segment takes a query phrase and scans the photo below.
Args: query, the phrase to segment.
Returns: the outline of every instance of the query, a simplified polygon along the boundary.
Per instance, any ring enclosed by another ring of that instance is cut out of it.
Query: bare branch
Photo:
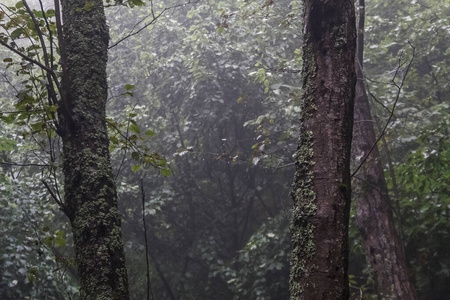
[[[410,69],[413,59],[414,61],[415,55],[415,48],[408,40],[408,42],[412,49],[412,56],[408,62],[405,71],[404,75],[402,77],[400,84],[395,83],[395,79],[398,73],[398,70],[407,62],[403,63],[402,64],[399,60],[399,65],[397,69],[393,79],[392,80],[393,84],[397,87],[397,93],[391,113],[388,119],[379,136],[370,150],[353,173],[352,172],[351,177],[355,176],[356,174],[365,162],[377,145],[378,143],[386,132],[388,126],[391,120],[394,115],[394,112],[397,104],[407,75]]]
[[[152,299],[154,299],[154,297],[150,278],[150,274],[149,255],[149,246],[147,236],[147,228],[145,216],[145,193],[143,180],[141,177],[140,184],[141,194],[142,214],[142,218],[144,233],[145,250],[146,262],[146,268],[147,290],[147,300],[150,300],[150,294]]]
[[[0,161],[0,165],[16,166],[21,167],[30,167],[34,166],[41,167],[48,167],[51,165],[45,164],[40,164],[30,163],[24,164],[16,163],[4,162]]]
[[[57,197],[57,196],[53,191],[49,185],[47,184],[45,180],[41,180],[41,181],[44,185],[54,200],[60,207],[64,212],[66,212],[66,208],[64,204],[61,199]]]
[[[36,17],[31,9],[28,4],[26,0],[21,0],[24,5],[28,13],[32,20],[38,35],[39,40],[41,45],[44,57],[44,61],[46,68],[50,68],[48,55],[46,45],[43,36],[43,34],[40,28],[37,20]]]
[[[156,15],[154,14],[153,5],[152,6],[151,11],[151,15],[149,15],[145,17],[136,23],[130,31],[130,33],[116,42],[112,43],[108,48],[108,50],[116,46],[125,40],[137,34],[138,34],[148,27],[156,22],[158,18],[160,18],[164,13],[168,11],[176,8],[185,6],[189,4],[195,4],[200,2],[192,2],[189,0],[187,3],[174,5],[169,7],[164,8],[160,13]],[[153,19],[138,30],[134,31],[137,26],[144,21],[150,17],[154,18]]]
[[[53,61],[53,37],[49,22],[44,9],[43,5],[42,0],[39,0],[39,2],[42,14],[46,24],[48,32],[49,32],[50,51],[50,67],[53,71],[54,68]]]

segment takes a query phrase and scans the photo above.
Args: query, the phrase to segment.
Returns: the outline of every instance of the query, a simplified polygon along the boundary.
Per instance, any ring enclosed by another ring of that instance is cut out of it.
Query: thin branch
[[[66,212],[66,208],[61,199],[59,199],[50,187],[46,182],[45,180],[41,180],[41,181],[44,185],[54,200],[60,207],[63,211],[64,212],[67,214]]]
[[[120,173],[125,161],[127,153],[128,148],[127,145],[126,145],[121,161],[119,165],[119,169],[118,167],[117,172],[115,178],[116,179],[117,179]]]
[[[383,194],[379,187],[376,186],[367,181],[362,178],[359,177],[355,175],[354,178],[358,179],[359,180],[368,186],[375,190],[381,195],[383,195]],[[391,205],[390,201],[383,200],[384,203],[388,205],[391,210],[393,211],[397,218],[398,216],[399,218],[399,214],[397,210]],[[382,199],[386,199],[384,196]]]
[[[18,163],[13,163],[0,161],[0,165],[18,166],[19,167],[30,167],[34,166],[41,167],[48,167],[51,165],[46,164],[42,164],[28,163],[24,164]]]
[[[131,147],[132,148],[142,156],[144,156],[142,153],[142,152],[135,143],[130,140],[128,136],[124,135],[120,129],[114,124],[112,122],[107,120],[107,124],[111,126],[112,128],[116,130],[117,133],[129,143],[130,143]],[[128,130],[128,128],[126,129]],[[128,135],[128,131],[127,132]]]
[[[29,57],[22,53],[18,50],[14,48],[6,43],[0,40],[0,44],[7,48],[13,52],[20,56],[27,61],[34,64],[38,66],[42,69],[51,74],[51,76],[55,82],[58,88],[58,90],[60,89],[56,74],[54,73],[55,72],[41,63]]]
[[[50,67],[48,55],[46,45],[43,36],[43,34],[39,26],[39,24],[33,12],[29,6],[26,0],[21,0],[24,5],[28,13],[32,20],[38,35],[39,41],[40,41],[43,53],[45,66],[50,69]]]
[[[141,177],[140,186],[141,191],[142,209],[142,219],[144,231],[145,252],[146,260],[146,268],[147,290],[147,300],[150,300],[150,293],[152,298],[154,300],[153,290],[152,289],[150,277],[149,255],[149,251],[148,248],[149,248],[147,236],[147,229],[145,217],[145,192],[144,187],[143,180]]]
[[[301,72],[302,71],[298,69],[284,68],[275,68],[267,66],[264,66],[264,69],[271,72],[278,73],[285,73],[296,74]]]
[[[200,2],[192,2],[189,0],[187,3],[174,5],[169,7],[164,8],[159,14],[155,15],[154,13],[153,6],[151,11],[151,15],[147,16],[142,19],[135,24],[129,34],[124,37],[120,39],[116,42],[112,43],[112,45],[108,47],[108,50],[116,46],[125,40],[137,34],[138,34],[148,27],[156,22],[163,14],[169,10],[185,6],[189,4],[195,4]],[[154,18],[152,20],[136,31],[134,31],[137,25],[143,22],[150,17],[151,16]]]
[[[291,162],[293,163],[289,163],[284,165],[279,166],[278,164],[277,166],[274,170],[273,172],[274,172],[278,169],[284,168],[287,167],[294,165],[295,165],[295,162]]]
[[[370,90],[367,84],[366,87],[368,93],[375,102],[379,104],[390,114],[392,113],[391,109],[390,109],[383,103],[379,100],[377,98]]]
[[[412,49],[412,56],[407,65],[406,68],[405,72],[399,85],[395,82],[395,78],[398,73],[398,70],[406,63],[400,63],[400,62],[394,77],[392,80],[393,84],[397,87],[397,93],[391,113],[386,123],[379,136],[373,145],[370,150],[353,173],[352,172],[351,177],[355,176],[356,174],[365,162],[377,145],[378,143],[386,132],[388,126],[391,120],[394,115],[394,112],[397,104],[400,97],[401,91],[403,87],[406,77],[410,69],[411,64],[415,57],[415,47],[408,40],[408,42]]]
[[[63,131],[69,129],[65,126],[69,125],[69,128],[73,127],[74,122],[69,105],[71,101],[71,83],[69,75],[68,66],[67,54],[64,41],[63,34],[62,18],[60,5],[59,0],[54,0],[55,14],[56,25],[57,31],[57,38],[60,51],[60,57],[62,72],[62,84],[63,90],[60,90],[61,102],[64,112],[64,128],[60,130],[60,135],[65,133]]]
[[[47,55],[46,46],[41,38],[42,32],[38,27],[37,29],[39,36],[41,40],[42,47],[44,54],[44,58],[46,62],[46,66],[55,71],[54,65],[53,42],[53,37],[49,22],[44,9],[43,5],[42,0],[39,0],[40,7],[49,33],[50,60]],[[57,96],[50,76],[47,72],[47,75],[48,84],[46,85],[48,93],[48,101],[51,106],[59,102],[58,101]],[[51,112],[51,114],[55,128],[58,128],[58,123],[56,117],[55,112]],[[33,19],[34,21],[34,14]]]
[[[48,32],[49,32],[50,51],[50,67],[53,71],[54,68],[53,59],[53,37],[49,22],[44,9],[43,5],[42,0],[39,0],[39,2],[42,14],[46,24]]]
[[[19,92],[16,87],[8,78],[6,74],[7,73],[3,73],[3,71],[1,74],[5,79],[6,80],[1,82],[6,82],[7,84],[13,88],[16,93],[20,93]]]

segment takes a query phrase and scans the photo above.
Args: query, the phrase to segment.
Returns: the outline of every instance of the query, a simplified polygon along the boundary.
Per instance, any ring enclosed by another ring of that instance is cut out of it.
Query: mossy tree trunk
[[[390,204],[390,199],[378,148],[376,145],[369,156],[369,150],[376,144],[376,137],[373,125],[374,123],[371,113],[369,101],[364,84],[363,71],[363,61],[365,1],[359,0],[360,12],[358,26],[358,37],[356,63],[357,82],[355,100],[353,156],[362,159],[368,156],[355,178],[355,198],[357,207],[356,222],[362,237],[367,259],[372,269],[376,284],[377,291],[383,299],[418,299],[408,275],[408,271],[402,243],[399,238],[395,226],[392,211]]]
[[[347,299],[349,295],[348,280],[348,228],[350,204],[350,154],[352,134],[354,92],[356,79],[354,65],[356,41],[354,3],[349,0],[304,0],[303,65],[303,89],[301,119],[301,135],[296,155],[296,171],[293,192],[294,207],[291,228],[293,247],[290,284],[291,299]]]
[[[107,96],[107,81],[106,70],[109,35],[102,0],[87,1],[83,0],[62,0],[62,12],[64,24],[64,35],[61,45],[61,61],[63,68],[63,97],[59,113],[61,127],[60,132],[63,142],[63,161],[65,201],[65,209],[72,226],[80,283],[80,299],[111,299],[124,300],[129,299],[127,272],[125,266],[120,214],[117,205],[117,193],[110,161],[109,146],[106,124],[105,108]]]

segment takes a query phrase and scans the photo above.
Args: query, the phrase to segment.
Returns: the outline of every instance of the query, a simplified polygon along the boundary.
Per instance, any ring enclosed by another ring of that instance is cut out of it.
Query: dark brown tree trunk
[[[357,210],[356,221],[362,237],[367,259],[372,269],[378,292],[383,299],[418,299],[410,280],[402,244],[398,237],[394,222],[388,191],[378,149],[375,145],[370,155],[369,152],[375,143],[376,139],[369,102],[365,88],[363,74],[364,17],[364,0],[359,0],[360,14],[358,25],[358,41],[356,65],[357,80],[355,100],[355,114],[353,154],[358,165],[368,155],[364,163],[355,176],[355,189]]]
[[[296,155],[296,170],[293,193],[294,207],[291,228],[293,248],[290,285],[291,299],[347,299],[349,295],[348,280],[348,224],[351,192],[350,185],[350,154],[352,134],[354,92],[356,79],[354,65],[356,41],[354,3],[350,0],[305,0],[304,3],[303,89],[301,119],[301,135]]]
[[[61,49],[61,61],[63,68],[63,97],[59,114],[61,122],[60,132],[63,142],[63,161],[65,201],[65,209],[72,226],[80,283],[80,299],[111,299],[124,300],[129,299],[121,227],[121,219],[117,205],[117,196],[108,147],[109,141],[107,134],[105,110],[107,95],[107,79],[106,74],[107,52],[109,37],[102,0],[87,1],[81,0],[62,0],[62,9],[64,24],[64,39],[60,35]]]

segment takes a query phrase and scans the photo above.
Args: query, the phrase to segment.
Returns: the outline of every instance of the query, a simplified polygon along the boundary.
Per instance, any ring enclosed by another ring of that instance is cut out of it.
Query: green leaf
[[[53,236],[47,236],[46,238],[45,236],[44,243],[45,245],[50,248],[53,246],[53,240],[54,240]]]
[[[15,6],[17,9],[24,7],[24,3],[21,1],[20,1],[16,3]]]
[[[15,39],[20,37],[23,32],[23,29],[21,28],[19,28],[17,29],[10,33],[12,34],[10,35],[12,39]]]
[[[43,18],[43,12],[41,11],[33,10],[34,15],[38,18]]]
[[[152,137],[157,135],[156,134],[155,132],[151,130],[147,130],[145,133],[145,135]]]
[[[132,152],[132,154],[131,155],[134,160],[139,160],[140,156],[138,152]]]
[[[94,2],[92,1],[89,1],[85,2],[85,4],[83,8],[85,11],[89,11],[93,8],[94,4]]]
[[[61,230],[56,230],[55,235],[54,241],[54,245],[57,247],[65,247],[66,245],[66,238],[65,231]]]
[[[56,103],[55,105],[47,106],[46,108],[48,112],[57,112],[58,106]]]
[[[128,2],[130,6],[130,7],[139,6],[143,6],[146,4],[141,0],[128,0]]]
[[[10,151],[14,150],[17,145],[17,142],[14,140],[9,139],[5,137],[1,137],[3,138],[0,138],[0,151]]]
[[[37,270],[34,268],[30,268],[29,270],[28,268],[27,274],[27,278],[30,283],[34,282],[37,278]]]
[[[50,9],[46,11],[46,16],[47,18],[54,17],[55,15],[55,11],[54,9]]]
[[[19,106],[23,104],[30,104],[35,100],[32,96],[28,95],[28,90],[23,90],[19,91],[16,97],[20,100],[18,104],[14,105],[17,106],[15,107],[19,109]]]
[[[141,165],[140,164],[136,164],[132,166],[131,169],[133,172],[136,172],[140,170],[141,169]]]
[[[37,122],[39,123],[31,124],[30,126],[33,130],[37,132],[40,131],[41,131],[43,124],[43,122]]]
[[[12,58],[6,58],[2,61],[5,62],[12,62],[13,61]]]
[[[130,124],[129,129],[132,133],[133,132],[137,134],[140,134],[140,129],[138,125],[134,124]]]
[[[154,164],[155,162],[155,158],[152,156],[145,154],[144,157],[144,161],[145,163]]]
[[[118,145],[119,143],[119,141],[117,137],[115,136],[111,136],[110,138],[110,142],[115,145]]]
[[[132,90],[133,88],[134,90],[135,85],[127,84],[125,84],[125,89],[128,91]]]
[[[7,124],[12,124],[16,118],[16,114],[10,114],[6,116],[1,115],[0,118],[2,120]]]
[[[161,174],[166,177],[172,176],[171,175],[171,170],[168,168],[162,168],[164,169],[160,169]]]

